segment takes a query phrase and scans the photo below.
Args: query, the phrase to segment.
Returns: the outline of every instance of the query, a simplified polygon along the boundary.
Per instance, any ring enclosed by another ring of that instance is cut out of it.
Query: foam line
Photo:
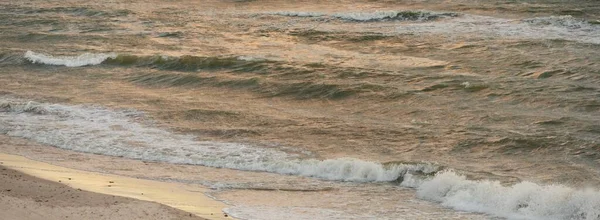
[[[332,180],[362,182],[381,182],[394,181],[408,172],[416,171],[427,172],[435,172],[436,166],[428,164],[400,164],[390,165],[350,158],[342,158],[325,160],[309,159],[298,159],[304,155],[291,154],[275,149],[257,147],[243,144],[201,141],[197,141],[195,136],[177,134],[139,122],[144,115],[140,112],[129,110],[116,111],[99,107],[87,106],[72,106],[8,100],[0,103],[0,132],[11,136],[22,137],[46,144],[69,150],[152,161],[158,161],[181,164],[190,164],[250,171],[260,171],[291,175],[297,175]]]
[[[575,189],[560,185],[541,185],[530,182],[521,182],[511,186],[504,186],[496,181],[483,180],[479,181],[469,180],[465,177],[452,171],[444,171],[436,174],[433,178],[425,180],[419,180],[407,176],[402,184],[416,188],[418,198],[438,202],[444,206],[463,211],[485,213],[510,219],[558,220],[600,220],[600,191],[592,189]]]

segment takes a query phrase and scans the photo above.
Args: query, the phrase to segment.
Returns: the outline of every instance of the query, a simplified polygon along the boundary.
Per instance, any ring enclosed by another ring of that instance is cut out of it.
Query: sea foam
[[[458,35],[496,37],[524,39],[552,40],[559,39],[584,43],[600,44],[600,25],[596,25],[582,19],[579,19],[568,16],[537,17],[524,19],[509,19],[484,16],[463,14],[463,15],[450,21],[430,22],[413,23],[396,26],[396,33],[403,34],[433,34],[437,35],[441,34],[454,36]]]
[[[32,52],[33,51],[27,51],[24,56],[27,60],[35,64],[39,64],[54,65],[72,67],[76,67],[92,65],[96,65],[100,64],[106,60],[106,59],[113,58],[113,59],[117,57],[117,55],[113,53],[86,53],[76,56],[55,56]]]
[[[541,185],[530,182],[521,182],[511,186],[504,186],[496,181],[481,180],[479,181],[469,180],[465,177],[452,171],[444,171],[436,174],[433,178],[425,180],[415,180],[411,178],[405,178],[405,182],[410,182],[410,184],[402,183],[417,188],[417,196],[422,199],[438,202],[447,207],[464,211],[485,213],[504,218],[513,219],[558,220],[600,220],[600,191],[592,189],[575,189],[560,185]]]
[[[442,12],[422,11],[383,11],[349,12],[327,13],[315,12],[293,11],[280,11],[278,12],[271,12],[266,14],[293,17],[325,17],[347,21],[360,22],[366,22],[383,21],[396,20],[405,21],[409,20],[414,21],[427,21],[440,18],[455,17],[459,14]]]

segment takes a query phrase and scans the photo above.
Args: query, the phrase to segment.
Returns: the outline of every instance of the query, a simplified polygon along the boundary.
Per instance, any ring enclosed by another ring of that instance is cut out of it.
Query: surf
[[[68,105],[44,103],[4,97],[0,103],[0,133],[10,136],[24,138],[63,149],[149,161],[197,165],[246,171],[263,172],[318,178],[324,180],[363,183],[381,182],[415,189],[418,198],[438,203],[444,206],[457,210],[490,214],[494,216],[515,219],[566,219],[591,220],[600,218],[600,191],[593,189],[577,189],[557,184],[544,185],[526,181],[506,186],[497,181],[483,180],[470,180],[456,171],[431,163],[383,163],[350,158],[317,159],[312,157],[310,153],[300,152],[291,153],[272,148],[264,148],[246,144],[204,141],[198,141],[196,136],[172,133],[167,129],[157,127],[147,120],[144,113],[133,109],[116,110],[92,105]]]

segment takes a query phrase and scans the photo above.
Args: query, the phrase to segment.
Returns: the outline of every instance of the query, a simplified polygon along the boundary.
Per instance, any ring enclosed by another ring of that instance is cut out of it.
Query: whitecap
[[[416,187],[418,198],[438,202],[445,206],[458,210],[491,214],[495,216],[513,219],[558,220],[600,220],[600,191],[592,189],[576,189],[561,185],[541,185],[530,182],[522,182],[509,186],[504,186],[496,181],[482,180],[478,181],[468,180],[465,176],[459,175],[452,171],[446,171],[436,174],[432,179],[416,181],[412,178],[406,178],[405,182],[411,182],[403,185]]]
[[[76,67],[101,64],[103,62],[107,59],[112,58],[116,58],[118,54],[112,53],[86,53],[76,56],[55,56],[32,52],[33,51],[27,51],[23,57],[34,64],[39,64],[54,65],[72,67]]]

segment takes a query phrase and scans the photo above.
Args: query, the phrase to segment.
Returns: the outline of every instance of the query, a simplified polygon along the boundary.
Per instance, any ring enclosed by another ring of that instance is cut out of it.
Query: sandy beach
[[[109,219],[113,220],[120,219],[124,220],[139,219],[174,219],[199,220],[204,219],[192,214],[157,203],[91,192],[69,187],[63,184],[42,179],[19,172],[4,166],[0,166],[0,219],[11,220],[43,220],[66,219]]]
[[[53,165],[28,159],[21,156],[0,153],[0,219],[17,219],[21,220],[50,219],[228,219],[221,211],[225,205],[205,196],[201,187],[175,183],[169,183],[77,170]]]

